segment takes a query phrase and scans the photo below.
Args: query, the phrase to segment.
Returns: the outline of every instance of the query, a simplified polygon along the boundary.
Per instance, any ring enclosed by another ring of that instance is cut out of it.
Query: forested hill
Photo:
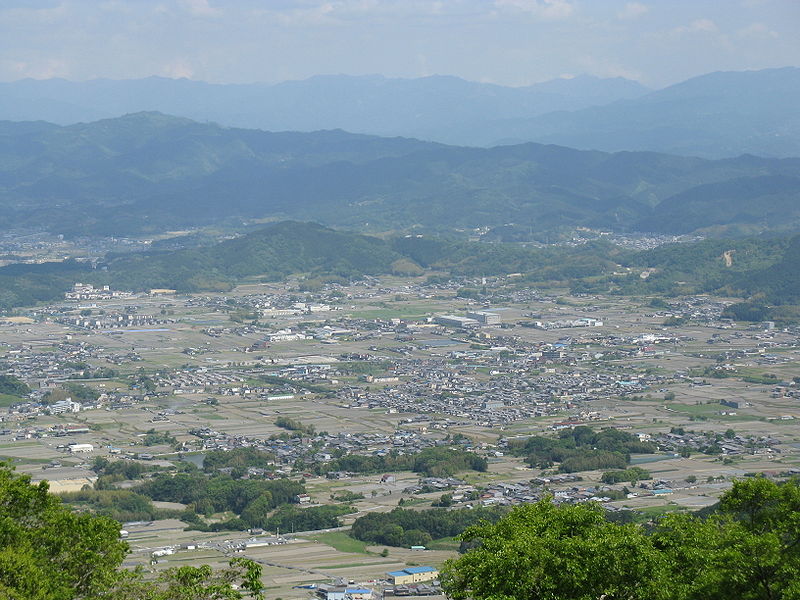
[[[63,127],[45,123],[0,123],[0,227],[43,226],[56,233],[133,234],[224,222],[241,225],[242,220],[265,217],[310,220],[362,231],[409,230],[436,231],[511,224],[533,233],[578,226],[636,230],[646,227],[667,232],[683,232],[689,229],[754,233],[767,229],[800,230],[800,203],[795,202],[800,176],[800,159],[767,159],[751,156],[715,161],[644,152],[603,153],[528,143],[487,149],[454,147],[403,138],[383,138],[332,131],[309,133],[281,133],[227,128],[154,113],[138,113],[119,118]],[[746,209],[758,204],[761,213]]]
[[[244,236],[207,247],[152,254],[123,256],[109,261],[106,267],[115,286],[134,289],[153,287],[175,288],[183,291],[224,290],[247,277],[258,276],[268,280],[280,280],[291,274],[334,274],[342,277],[384,274],[392,272],[394,266],[402,269],[401,256],[384,241],[375,237],[336,231],[312,223],[280,222]]]
[[[0,269],[0,309],[58,299],[76,281],[111,285],[118,289],[174,288],[182,292],[226,290],[250,278],[278,281],[294,274],[303,275],[306,285],[318,285],[322,280],[358,278],[365,275],[437,273],[452,276],[480,277],[520,273],[518,285],[555,284],[572,287],[573,291],[630,294],[686,294],[717,292],[749,299],[762,304],[800,304],[800,277],[795,266],[800,263],[800,236],[762,239],[708,240],[693,244],[675,244],[638,252],[623,249],[604,241],[575,246],[532,247],[518,244],[474,242],[431,236],[395,236],[384,239],[356,233],[333,230],[314,223],[277,222],[245,235],[205,247],[111,256],[92,269],[88,264],[75,262],[11,265]],[[639,277],[644,270],[649,272],[648,278]]]

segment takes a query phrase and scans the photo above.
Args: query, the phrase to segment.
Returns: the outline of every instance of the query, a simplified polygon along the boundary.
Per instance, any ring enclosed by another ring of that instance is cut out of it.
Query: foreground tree
[[[733,488],[722,496],[718,512],[705,519],[684,515],[673,515],[661,520],[653,536],[656,547],[669,556],[673,563],[673,581],[684,596],[691,598],[735,598],[743,600],[800,600],[800,486],[794,481],[779,485],[762,477],[734,482]]]
[[[56,496],[49,493],[47,482],[31,485],[29,476],[15,474],[9,467],[0,464],[0,597],[17,598],[29,600],[72,600],[76,598],[92,598],[111,587],[119,579],[117,570],[128,550],[127,544],[119,540],[120,525],[114,520],[86,514],[76,514],[64,507]]]
[[[706,518],[687,515],[670,515],[649,528],[631,524],[619,525],[608,522],[598,506],[556,506],[549,500],[517,508],[496,524],[470,527],[460,538],[471,550],[447,564],[442,575],[445,589],[456,600],[636,600],[640,599],[705,600],[800,600],[800,486],[796,480],[780,485],[761,477],[737,482],[722,496],[717,512]]]
[[[229,569],[215,572],[207,566],[170,569],[149,580],[142,569],[133,571],[121,570],[120,566],[128,551],[128,545],[119,539],[120,527],[118,521],[86,513],[74,513],[49,491],[46,481],[32,486],[29,476],[17,474],[5,464],[0,463],[0,598],[10,600],[134,600],[238,600],[246,597],[262,598],[261,567],[247,559],[234,559]]]
[[[556,506],[548,499],[535,504],[519,507],[494,525],[487,524],[469,527],[461,537],[464,543],[476,546],[458,559],[449,562],[444,569],[443,584],[448,594],[456,600],[476,599],[545,600],[565,599],[576,600],[618,599],[643,600],[673,599],[666,586],[667,569],[665,560],[642,529],[633,525],[615,525],[605,520],[602,509],[594,505]]]

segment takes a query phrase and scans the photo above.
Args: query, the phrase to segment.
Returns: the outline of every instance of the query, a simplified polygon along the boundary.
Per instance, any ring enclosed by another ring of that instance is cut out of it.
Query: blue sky
[[[317,74],[381,74],[394,77],[416,77],[440,73],[506,85],[525,85],[558,77],[585,73],[602,77],[625,76],[658,88],[705,72],[800,65],[800,0],[222,0],[0,0],[0,80],[59,77],[82,80],[100,77],[122,79],[157,75],[226,83],[301,79]]]

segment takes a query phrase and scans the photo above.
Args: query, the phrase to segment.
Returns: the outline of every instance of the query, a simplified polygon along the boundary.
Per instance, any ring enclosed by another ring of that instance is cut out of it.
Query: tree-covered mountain
[[[654,151],[711,158],[732,157],[745,153],[779,157],[800,156],[800,113],[797,109],[797,99],[800,95],[800,68],[787,67],[757,71],[709,73],[636,98],[574,111],[567,110],[524,119],[503,119],[474,130],[476,135],[465,143],[491,144],[499,140],[515,143],[529,140],[611,152],[623,150]]]
[[[470,242],[441,238],[402,236],[386,239],[330,229],[317,224],[288,221],[274,223],[240,237],[204,247],[111,256],[93,267],[89,263],[72,261],[38,264],[15,264],[0,268],[0,310],[59,299],[77,281],[138,291],[154,288],[173,288],[183,292],[217,291],[226,290],[250,277],[276,281],[299,273],[311,281],[325,278],[348,278],[386,274],[418,274],[428,269],[460,276],[487,276],[521,272],[536,280],[565,281],[570,278],[591,276],[612,271],[621,251],[608,244],[596,244],[577,247],[528,248],[517,245]]]
[[[363,230],[444,229],[506,226],[511,223],[533,232],[578,226],[633,230],[647,227],[667,232],[684,232],[690,222],[696,228],[737,226],[756,231],[771,227],[791,228],[800,221],[800,204],[792,203],[800,173],[800,159],[766,159],[750,156],[714,161],[644,152],[603,153],[529,143],[485,149],[448,146],[404,138],[383,138],[333,131],[306,133],[279,133],[227,128],[154,113],[138,113],[119,118],[63,127],[44,123],[0,122],[0,227],[43,226],[57,233],[106,233],[126,235],[237,220],[289,218],[309,220]],[[674,203],[679,214],[688,202],[709,203],[708,187],[713,186],[714,210],[701,206],[692,221],[659,216],[650,223],[654,209],[667,214]],[[773,218],[766,221],[758,211],[726,211],[726,203],[739,201],[746,189],[745,205],[759,204]]]
[[[181,292],[224,291],[250,278],[277,281],[292,275],[304,275],[306,285],[315,285],[324,280],[357,278],[366,275],[418,275],[426,271],[453,276],[481,277],[518,273],[517,284],[571,286],[573,291],[625,294],[691,294],[713,292],[740,297],[760,306],[800,304],[800,280],[795,266],[800,263],[800,236],[768,238],[711,239],[692,244],[673,244],[646,251],[625,250],[602,240],[585,244],[538,247],[507,243],[476,242],[436,236],[404,235],[383,238],[330,229],[317,224],[287,221],[274,223],[237,238],[202,247],[111,256],[94,266],[84,262],[16,264],[0,268],[0,310],[56,300],[77,281],[137,291],[153,288],[174,288]]]
[[[555,80],[525,87],[510,87],[466,81],[457,77],[441,76],[407,79],[366,76],[327,75],[275,84],[212,84],[184,79],[151,78],[132,80],[98,80],[74,82],[61,79],[41,80],[29,79],[0,84],[0,120],[45,120],[64,125],[115,117],[131,112],[156,111],[177,115],[200,121],[213,121],[228,126],[259,129],[309,131],[340,128],[348,131],[391,136],[401,135],[461,144],[464,132],[476,121],[500,118],[526,118],[557,110],[574,110],[640,96],[649,90],[636,82],[620,78],[601,79],[588,76]]]

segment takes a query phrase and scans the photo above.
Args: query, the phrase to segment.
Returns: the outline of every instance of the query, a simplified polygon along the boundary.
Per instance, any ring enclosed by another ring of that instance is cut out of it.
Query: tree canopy
[[[119,568],[128,551],[128,544],[120,539],[120,524],[113,519],[89,513],[75,513],[50,492],[46,481],[33,485],[29,476],[18,474],[5,464],[0,463],[0,598],[14,600],[236,600],[247,597],[261,598],[260,566],[246,559],[234,559],[227,570],[215,571],[207,566],[187,566],[165,570],[153,579],[146,578],[142,570],[126,570]]]
[[[670,515],[649,526],[612,523],[605,518],[602,509],[592,504],[557,506],[550,499],[519,507],[495,524],[479,524],[465,530],[460,539],[473,549],[446,564],[442,577],[445,590],[454,600],[555,600],[559,599],[582,600],[662,600],[797,600],[800,596],[800,486],[796,480],[780,485],[761,477],[737,482],[723,496],[717,510],[707,518],[693,515]]]

